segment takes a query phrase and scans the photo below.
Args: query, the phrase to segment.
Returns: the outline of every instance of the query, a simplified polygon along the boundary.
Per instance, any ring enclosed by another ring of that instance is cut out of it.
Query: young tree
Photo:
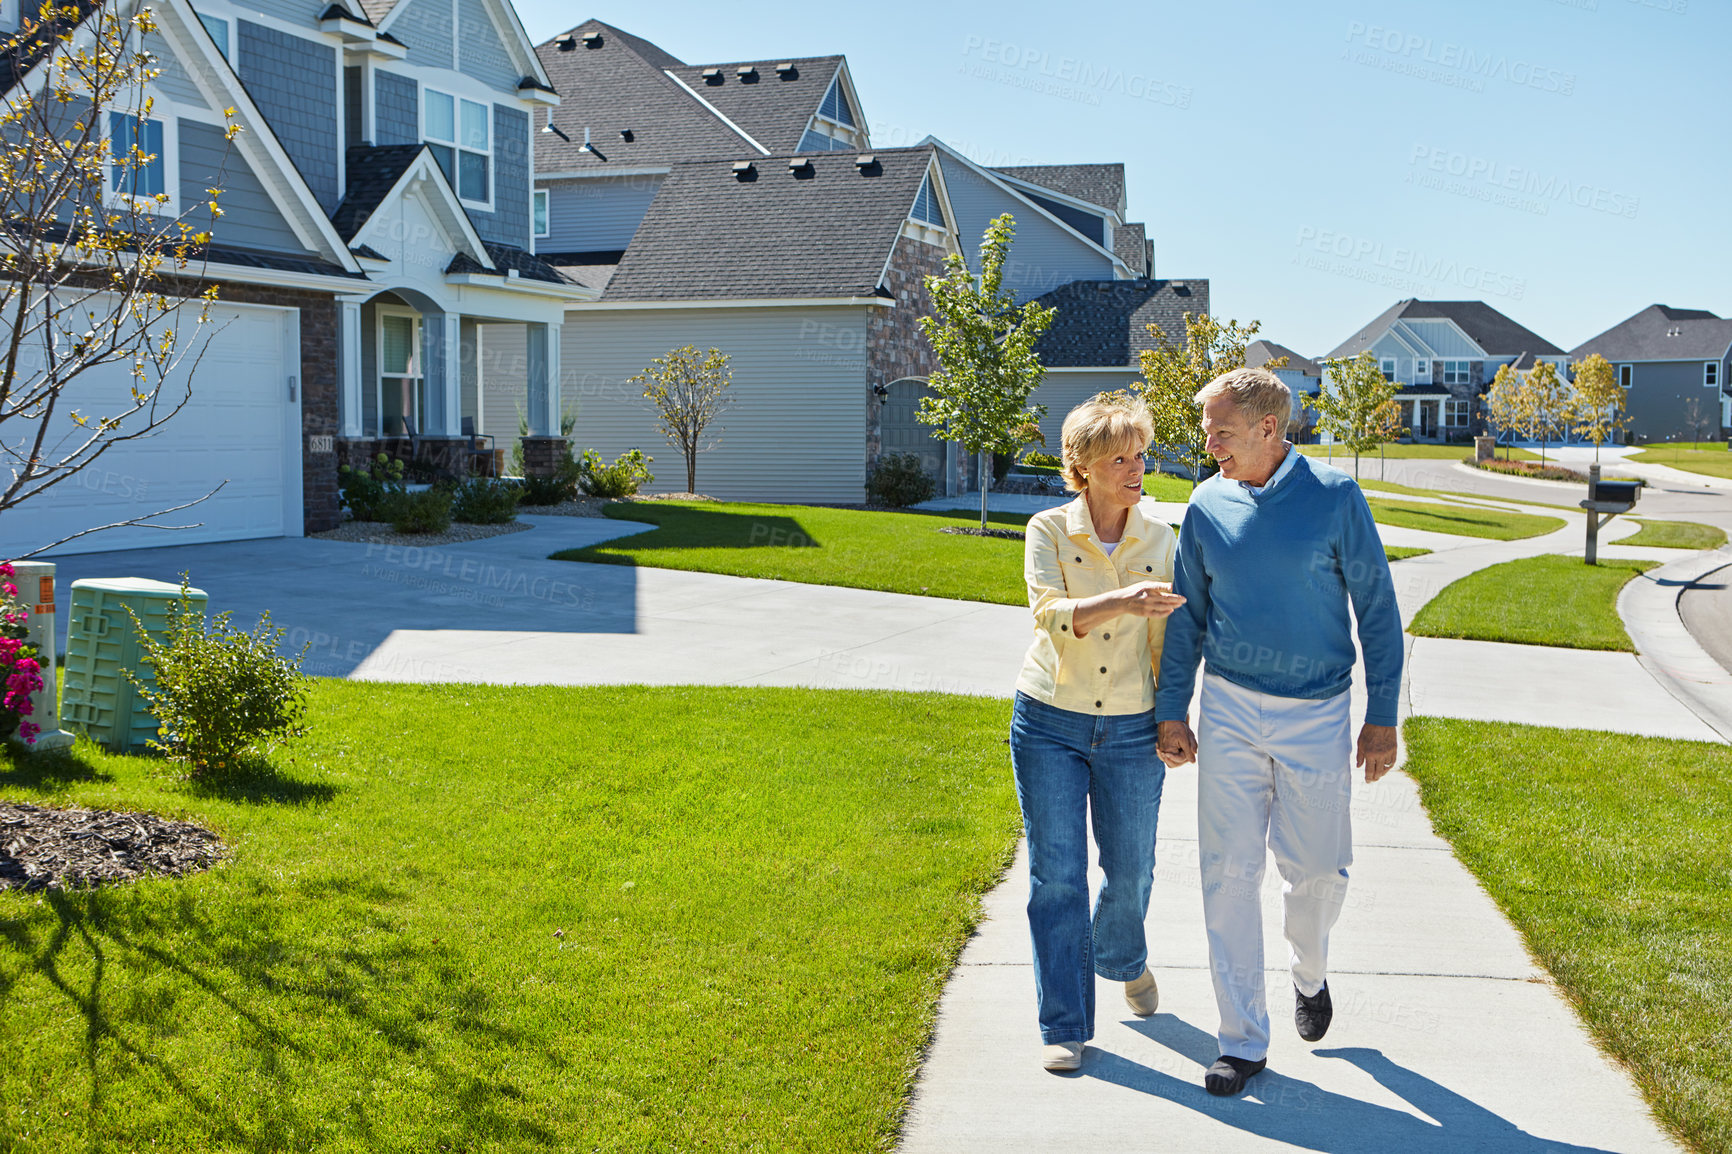
[[[1532,439],[1535,422],[1533,411],[1533,395],[1525,375],[1506,364],[1499,366],[1486,397],[1488,412],[1492,420],[1500,429]],[[1509,455],[1506,446],[1506,460]]]
[[[1625,391],[1618,382],[1615,369],[1604,357],[1595,353],[1573,364],[1574,390],[1570,419],[1575,433],[1592,441],[1595,446],[1597,463],[1601,444],[1625,424]]]
[[[674,349],[664,357],[654,359],[650,367],[626,382],[643,386],[643,396],[655,403],[659,426],[670,444],[682,451],[686,463],[687,491],[696,493],[695,475],[697,454],[720,445],[720,439],[705,439],[710,424],[732,400],[729,356],[713,347],[704,353],[689,345]]]
[[[1716,422],[1711,412],[1706,411],[1699,396],[1690,396],[1685,405],[1685,423],[1692,431],[1692,442],[1699,445],[1704,439],[1703,433]]]
[[[1224,324],[1210,315],[1183,313],[1186,340],[1183,349],[1173,343],[1157,324],[1146,326],[1156,345],[1139,353],[1142,380],[1131,386],[1146,402],[1153,422],[1155,452],[1162,458],[1189,468],[1194,488],[1209,457],[1201,424],[1201,407],[1195,400],[1196,393],[1215,377],[1245,366],[1246,348],[1261,326],[1256,320],[1242,327],[1233,319]],[[1272,370],[1286,366],[1289,359],[1281,356],[1263,366]]]
[[[1405,433],[1399,424],[1400,406],[1394,401],[1395,385],[1383,376],[1376,356],[1368,350],[1350,358],[1325,359],[1326,379],[1318,394],[1305,400],[1318,414],[1317,428],[1352,450],[1355,458],[1355,479],[1359,478],[1361,455]]]
[[[1545,461],[1547,444],[1552,437],[1563,438],[1570,422],[1574,401],[1573,392],[1552,361],[1542,361],[1526,372],[1526,386],[1531,398],[1530,404],[1534,433],[1542,442],[1542,465]]]
[[[1028,399],[1044,378],[1044,369],[1033,347],[1057,313],[1032,301],[1017,305],[1013,293],[1003,286],[1003,271],[1014,235],[1014,218],[1008,212],[989,222],[979,250],[981,272],[977,280],[958,253],[946,257],[944,275],[925,278],[933,312],[918,319],[938,364],[915,416],[921,423],[944,428],[947,438],[960,442],[967,451],[981,455],[981,527],[986,529],[992,469],[990,454],[1013,453],[1035,439],[1045,406],[1029,406]]]
[[[193,372],[209,338],[210,307],[219,289],[202,278],[223,177],[220,164],[200,202],[170,216],[171,195],[162,185],[160,114],[153,120],[151,91],[161,68],[148,49],[157,26],[150,8],[110,0],[91,6],[26,5],[18,31],[0,38],[14,84],[0,108],[0,136],[7,140],[6,160],[0,163],[0,463],[0,515],[92,466],[117,444],[150,436],[190,402]],[[91,533],[128,524],[173,529],[155,519],[197,504],[200,499],[106,525],[83,527],[25,557]],[[111,366],[126,366],[132,386],[120,399],[105,398],[80,379]],[[241,131],[228,108],[226,141]]]

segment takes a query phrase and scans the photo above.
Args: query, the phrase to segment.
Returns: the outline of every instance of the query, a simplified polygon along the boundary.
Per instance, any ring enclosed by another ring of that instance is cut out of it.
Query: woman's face
[[[1144,451],[1139,447],[1123,447],[1088,465],[1084,471],[1088,494],[1096,504],[1104,502],[1109,506],[1131,507],[1136,505],[1143,497]]]

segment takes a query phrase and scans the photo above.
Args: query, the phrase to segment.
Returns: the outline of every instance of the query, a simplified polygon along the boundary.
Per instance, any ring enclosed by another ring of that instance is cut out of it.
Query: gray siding
[[[493,211],[466,210],[478,233],[484,240],[526,249],[531,246],[529,210],[529,186],[530,176],[528,154],[529,117],[524,111],[495,104],[493,108]]]
[[[592,448],[609,460],[636,446],[654,458],[652,492],[680,491],[685,485],[684,460],[656,429],[653,408],[627,380],[674,347],[690,343],[701,349],[716,346],[731,355],[734,402],[720,417],[720,445],[697,458],[697,483],[700,491],[727,500],[842,503],[863,501],[866,412],[865,308],[772,308],[757,309],[569,310],[562,328],[561,385],[564,410],[575,410],[574,451]],[[505,373],[522,360],[523,327],[491,325],[484,329],[485,371]],[[489,431],[499,430],[493,415],[501,409],[514,423],[512,400],[489,379],[486,384]]]
[[[377,348],[378,326],[375,302],[369,301],[361,305],[361,382],[363,429],[365,435],[378,436],[380,418],[378,390],[378,367]]]
[[[246,7],[265,15],[270,15],[288,21],[302,24],[310,28],[317,27],[319,17],[329,6],[330,0],[248,0]]]
[[[210,228],[217,246],[300,254],[306,251],[242,155],[226,141],[223,128],[184,119],[179,121],[180,180],[181,209],[196,228]],[[213,221],[204,207],[209,198],[206,190],[214,186],[222,190],[218,203],[223,215]]]
[[[432,67],[449,68],[453,66],[453,44],[452,11],[450,0],[406,0],[397,11],[388,31],[408,47],[407,59],[415,64]]]
[[[198,108],[209,108],[205,100],[181,61],[170,49],[159,33],[151,33],[144,38],[144,48],[156,58],[155,67],[159,69],[159,74],[152,83],[154,88],[168,98],[185,105]]]
[[[1693,399],[1699,403],[1702,418],[1708,422],[1700,431],[1704,440],[1719,436],[1721,412],[1720,390],[1703,386],[1703,360],[1633,363],[1632,387],[1626,392],[1627,440],[1653,442],[1674,439],[1695,439],[1697,431],[1688,426],[1686,408]]]
[[[322,207],[329,213],[339,204],[338,168],[336,56],[334,47],[244,21],[237,21],[237,71],[272,129]]]
[[[1070,411],[1099,392],[1124,389],[1142,377],[1138,371],[1128,368],[1120,372],[1090,372],[1062,369],[1048,369],[1041,385],[1031,396],[1030,403],[1046,406],[1047,412],[1039,425],[1046,442],[1042,450],[1057,455],[1061,450],[1063,421]]]
[[[478,359],[480,352],[480,325],[472,318],[460,318],[460,410],[462,417],[476,417],[479,391]],[[476,426],[478,432],[482,431],[479,420]]]
[[[1008,211],[1014,215],[1016,232],[1005,275],[1005,285],[1024,301],[1076,280],[1113,279],[1113,260],[1105,253],[1070,234],[997,185],[952,158],[942,156],[940,161],[962,248],[972,270],[978,272],[978,251],[982,235],[993,218]]]
[[[375,72],[374,145],[412,144],[419,142],[418,87],[415,80],[396,74],[380,70]]]
[[[459,0],[458,9],[459,31],[459,68],[462,72],[495,88],[514,91],[522,76],[515,66],[481,0]]]
[[[549,192],[549,236],[537,239],[538,250],[545,252],[591,252],[625,250],[660,188],[663,178],[660,174],[575,180],[545,185]]]
[[[366,139],[363,117],[363,70],[359,67],[351,66],[344,69],[344,147],[355,145]]]

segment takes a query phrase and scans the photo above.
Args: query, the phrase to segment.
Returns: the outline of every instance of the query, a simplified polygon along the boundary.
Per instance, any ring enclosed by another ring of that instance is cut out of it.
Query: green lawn
[[[1732,453],[1722,444],[1710,442],[1698,444],[1656,446],[1627,457],[1629,461],[1648,464],[1661,464],[1688,471],[1721,478],[1732,478]]]
[[[611,518],[657,524],[656,530],[554,555],[552,559],[678,569],[1016,605],[1026,605],[1022,540],[941,533],[943,526],[979,526],[978,513],[919,513],[709,502],[613,503],[602,510]],[[1020,530],[1028,514],[993,514],[991,524]]]
[[[1601,1045],[1630,1069],[1661,1120],[1699,1151],[1732,1149],[1732,927],[1732,839],[1732,752],[1726,746],[1514,725],[1414,718],[1406,723],[1407,762],[1435,825],[1523,934],[1532,952],[1555,978]]]
[[[1517,512],[1484,506],[1408,503],[1372,498],[1369,503],[1376,521],[1391,526],[1480,538],[1512,540],[1538,536],[1563,528],[1566,522],[1558,518]]]
[[[77,893],[0,893],[1,1148],[12,1150],[750,1150],[873,1151],[890,1147],[944,979],[979,913],[978,899],[1008,864],[1020,826],[1004,741],[1009,702],[937,695],[775,689],[410,686],[324,681],[314,688],[313,729],[283,784],[210,796],[152,774],[157,763],[80,747],[72,760],[0,755],[0,794],[12,800],[152,810],[209,824],[232,845],[233,858],[210,873]],[[1033,995],[1005,1011],[1026,1018],[1031,1063],[1038,1044]]]
[[[1195,485],[1188,479],[1167,473],[1151,472],[1145,474],[1143,488],[1145,494],[1161,501],[1188,503]]]
[[[1387,559],[1391,562],[1428,554],[1433,550],[1415,547],[1402,547],[1385,545],[1384,550]]]
[[[1393,443],[1384,446],[1382,455],[1389,459],[1433,459],[1462,460],[1472,455],[1475,449],[1472,444],[1445,445],[1420,443],[1405,444]],[[1353,453],[1336,444],[1333,448],[1333,462],[1351,472]],[[1331,446],[1314,445],[1299,446],[1300,451],[1309,456],[1330,460]],[[1515,460],[1539,460],[1539,455],[1522,449],[1509,450]],[[1379,453],[1374,450],[1361,456],[1361,464],[1379,460]],[[1499,457],[1504,456],[1505,449],[1499,448]]]
[[[1717,548],[1727,543],[1727,534],[1718,527],[1699,523],[1633,518],[1642,527],[1635,535],[1621,539],[1615,544],[1701,550]]]
[[[1595,566],[1586,566],[1581,559],[1557,555],[1544,555],[1492,565],[1453,582],[1421,609],[1407,629],[1414,635],[1604,650],[1635,651],[1615,608],[1618,594],[1626,583],[1640,573],[1656,566],[1655,562],[1602,560]]]

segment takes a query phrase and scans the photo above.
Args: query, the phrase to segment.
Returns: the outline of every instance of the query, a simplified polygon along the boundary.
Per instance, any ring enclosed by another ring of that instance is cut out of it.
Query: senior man
[[[1182,522],[1173,587],[1186,601],[1168,620],[1156,704],[1159,753],[1170,767],[1198,760],[1199,846],[1205,919],[1220,1026],[1220,1057],[1204,1076],[1206,1089],[1217,1096],[1237,1095],[1266,1064],[1269,1041],[1260,892],[1268,846],[1280,870],[1298,1033],[1308,1043],[1322,1039],[1334,1012],[1326,979],[1328,937],[1344,902],[1350,856],[1351,758],[1374,783],[1395,764],[1397,708],[1403,658],[1402,629],[1386,558],[1366,500],[1351,476],[1299,454],[1283,437],[1293,404],[1287,386],[1265,369],[1239,369],[1214,379],[1197,394],[1207,446],[1220,473],[1197,487]],[[1349,602],[1366,662],[1367,708],[1355,755],[1350,745],[1349,690],[1355,657]],[[1198,734],[1192,734],[1188,714],[1199,658],[1205,661]]]

